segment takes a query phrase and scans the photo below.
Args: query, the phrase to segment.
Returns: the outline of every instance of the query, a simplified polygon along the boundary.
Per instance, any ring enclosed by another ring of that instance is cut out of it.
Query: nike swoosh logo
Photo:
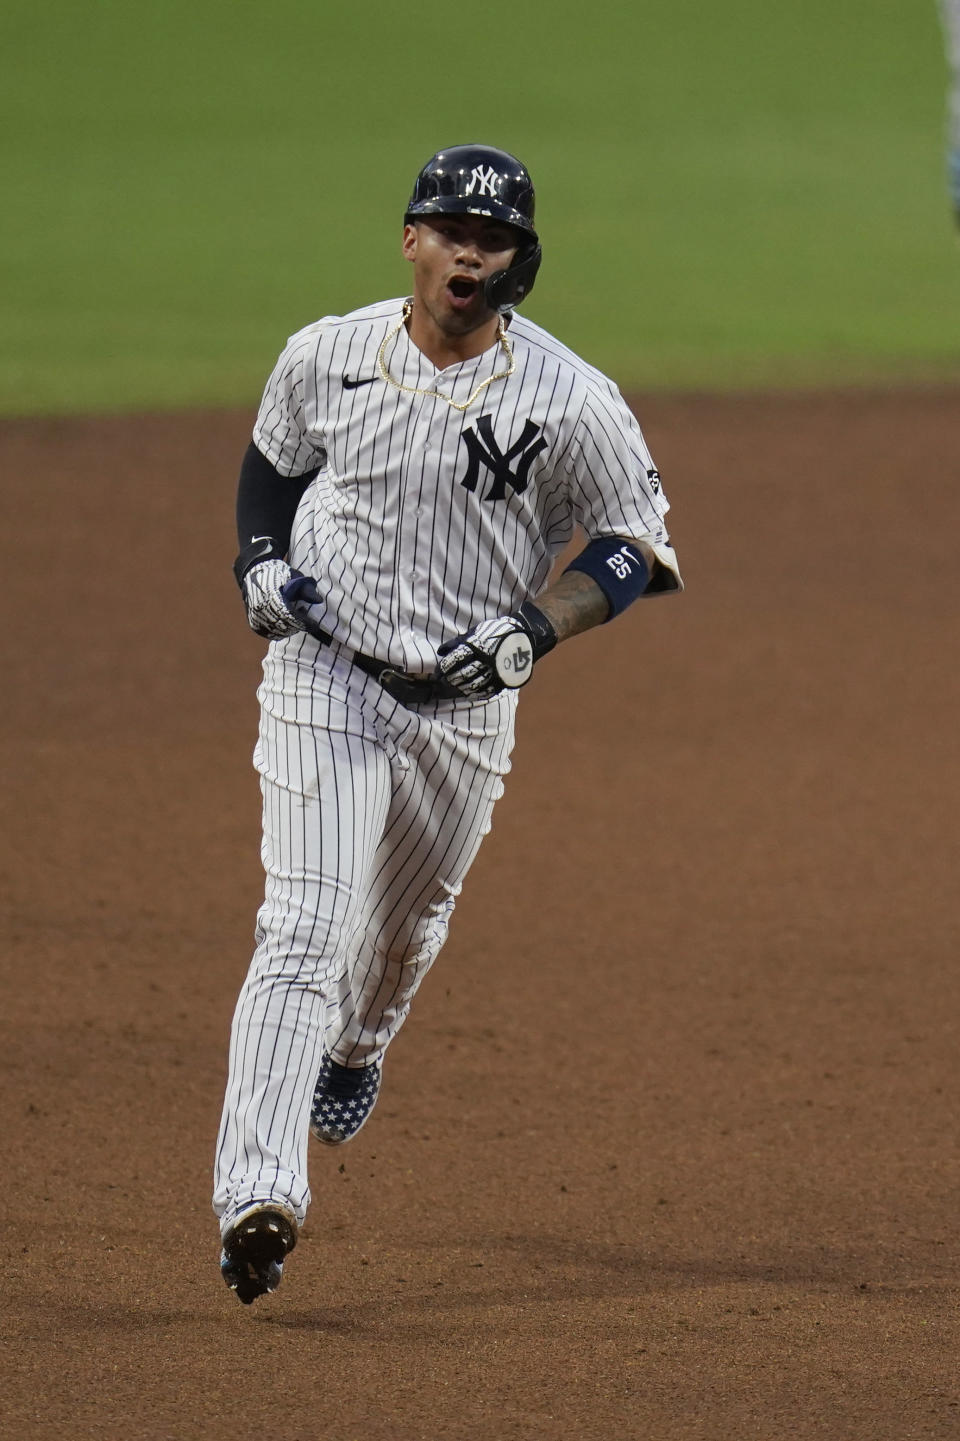
[[[343,384],[345,388],[354,389],[374,382],[377,377],[361,378],[353,379],[345,375],[343,378]]]

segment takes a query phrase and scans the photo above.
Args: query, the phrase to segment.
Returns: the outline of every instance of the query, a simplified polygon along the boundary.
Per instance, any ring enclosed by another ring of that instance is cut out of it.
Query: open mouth
[[[479,290],[479,283],[476,279],[460,276],[454,276],[448,283],[447,287],[448,295],[455,308],[465,308],[473,301]]]

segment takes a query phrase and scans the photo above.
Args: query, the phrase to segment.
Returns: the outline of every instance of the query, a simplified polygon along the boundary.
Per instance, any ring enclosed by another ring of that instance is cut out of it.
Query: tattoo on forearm
[[[588,576],[578,571],[569,571],[562,574],[536,602],[552,623],[560,641],[589,629],[605,621],[609,612],[608,602],[596,583]]]

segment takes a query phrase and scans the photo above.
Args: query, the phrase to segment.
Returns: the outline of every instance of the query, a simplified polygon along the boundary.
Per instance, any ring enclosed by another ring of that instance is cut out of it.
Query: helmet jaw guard
[[[531,291],[542,257],[538,236],[534,226],[535,194],[531,178],[522,163],[510,153],[478,143],[449,148],[434,155],[419,173],[404,215],[408,222],[436,215],[474,214],[494,218],[518,231],[520,244],[511,267],[494,273],[485,281],[484,296],[489,309],[502,313],[520,303]]]
[[[510,267],[494,272],[484,283],[484,299],[491,310],[501,313],[512,309],[522,301],[532,289],[542,258],[541,245],[537,243],[528,242],[519,248]]]

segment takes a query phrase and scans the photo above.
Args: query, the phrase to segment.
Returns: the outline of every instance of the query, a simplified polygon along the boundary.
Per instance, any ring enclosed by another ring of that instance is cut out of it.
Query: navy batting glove
[[[311,614],[311,608],[321,603],[321,598],[315,580],[298,572],[292,572],[292,578],[281,588],[281,597],[287,609],[294,617],[298,627],[323,643],[329,643],[330,637]]]
[[[271,558],[253,565],[244,574],[240,584],[250,627],[257,634],[266,639],[279,639],[294,633],[302,627],[285,603],[282,594],[283,587],[295,573],[283,559]]]
[[[287,608],[296,614],[295,607],[308,606],[319,603],[321,599],[314,578],[292,570],[291,577],[281,588],[281,594]]]

